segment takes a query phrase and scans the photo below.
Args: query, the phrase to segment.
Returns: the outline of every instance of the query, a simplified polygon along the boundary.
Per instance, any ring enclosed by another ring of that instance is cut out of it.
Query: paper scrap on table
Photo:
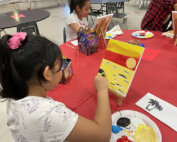
[[[171,30],[163,33],[162,32],[162,36],[165,36],[170,38],[174,38],[174,32]]]
[[[142,57],[143,60],[151,61],[155,59],[155,57],[157,57],[159,55],[160,51],[158,50],[153,49],[145,48],[145,50]]]
[[[78,40],[72,40],[74,41],[70,41],[74,46],[78,46]]]
[[[123,33],[119,25],[114,26],[110,31],[106,32],[109,33],[110,33],[114,35],[122,35]]]
[[[155,96],[150,93],[148,93],[143,97],[137,102],[136,101],[136,105],[137,105],[142,108],[149,113],[167,125],[173,129],[177,132],[177,121],[176,123],[177,117],[177,107],[176,107],[161,99]]]

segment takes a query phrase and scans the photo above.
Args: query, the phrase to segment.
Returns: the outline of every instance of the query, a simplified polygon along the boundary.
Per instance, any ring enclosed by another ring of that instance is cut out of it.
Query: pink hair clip
[[[23,32],[19,32],[14,34],[11,36],[13,37],[8,40],[8,45],[10,49],[18,49],[19,47],[20,45],[21,47],[21,42],[25,40],[27,35],[27,33]]]

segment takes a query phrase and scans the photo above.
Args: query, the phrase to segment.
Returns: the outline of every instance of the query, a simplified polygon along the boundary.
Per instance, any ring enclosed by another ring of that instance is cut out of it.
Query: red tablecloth
[[[138,111],[146,115],[154,121],[157,125],[161,131],[162,137],[163,142],[171,142],[176,141],[177,133],[172,129],[139,107],[134,104],[147,93],[149,92],[162,99],[170,103],[175,106],[177,106],[177,47],[173,47],[174,40],[169,38],[161,36],[161,32],[153,32],[155,37],[148,39],[138,39],[141,44],[142,42],[145,46],[145,51],[128,93],[126,98],[123,100],[123,104],[119,107],[117,104],[117,97],[110,93],[110,101],[112,113],[119,109],[122,110],[133,110]],[[98,52],[88,56],[86,56],[78,51],[68,46],[72,44],[69,41],[68,43],[61,45],[60,47],[65,56],[72,59],[73,75],[71,79],[67,84],[63,85],[59,85],[54,89],[48,93],[48,97],[49,96],[58,101],[65,103],[67,107],[68,107],[79,114],[88,118],[93,119],[96,109],[97,102],[97,98],[96,93],[94,89],[94,77],[97,73],[103,57],[105,49],[103,42],[99,42],[98,46]],[[134,30],[126,30],[122,36],[117,36],[116,39],[122,41],[127,42],[131,39],[135,39],[131,34]]]

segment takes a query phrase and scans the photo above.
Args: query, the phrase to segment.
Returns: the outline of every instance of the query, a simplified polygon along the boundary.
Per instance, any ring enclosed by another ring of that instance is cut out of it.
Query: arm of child
[[[95,87],[97,91],[97,108],[94,120],[93,121],[85,118],[81,116],[79,116],[78,120],[75,126],[69,135],[66,140],[73,142],[109,142],[111,135],[111,128],[112,124],[111,119],[111,114],[109,100],[108,92],[107,79],[101,76],[98,76],[98,74],[95,78]]]
[[[177,4],[176,2],[173,6],[174,10],[177,11]]]
[[[68,25],[76,32],[78,32],[80,27],[78,23],[73,23]]]

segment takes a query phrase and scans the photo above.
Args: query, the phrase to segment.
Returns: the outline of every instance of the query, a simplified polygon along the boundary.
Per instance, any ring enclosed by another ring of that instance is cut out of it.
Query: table
[[[145,45],[145,50],[141,61],[132,83],[129,91],[126,98],[123,100],[123,104],[119,107],[117,104],[117,97],[109,92],[111,109],[112,113],[118,110],[134,110],[142,113],[146,115],[155,122],[161,131],[162,137],[163,142],[170,142],[174,141],[177,137],[177,133],[172,129],[136,105],[134,104],[147,93],[149,92],[166,101],[177,107],[177,47],[173,47],[173,39],[161,36],[161,32],[153,32],[155,37],[148,39],[137,39]],[[67,41],[67,43],[60,45],[61,49],[65,56],[72,59],[73,75],[71,79],[67,84],[63,85],[59,85],[54,89],[48,92],[48,96],[49,96],[58,101],[64,102],[66,105],[68,107],[79,114],[93,120],[96,110],[97,98],[93,83],[94,77],[97,73],[103,57],[105,51],[103,42],[99,42],[98,52],[88,56],[86,56],[78,51],[70,47],[71,43]],[[130,35],[134,30],[126,30],[122,36],[117,36],[116,39],[126,42],[130,39],[136,39]],[[159,53],[154,59],[148,55],[152,51],[158,51]]]
[[[40,21],[50,16],[50,13],[47,11],[39,9],[36,9],[32,10],[26,10],[22,11],[10,12],[2,14],[0,14],[0,31],[2,31],[7,28],[15,27],[19,24],[22,24],[23,23],[35,21],[35,22]],[[16,18],[12,18],[11,16],[13,16],[16,15]]]
[[[123,7],[120,7],[124,9],[124,1],[125,2],[130,1],[128,0],[91,0],[91,2],[90,0],[91,4],[101,4],[101,8],[98,10],[102,10],[104,6],[105,8],[107,4],[110,3],[114,3],[117,8],[119,8],[117,5],[117,3],[121,3],[123,6]]]

